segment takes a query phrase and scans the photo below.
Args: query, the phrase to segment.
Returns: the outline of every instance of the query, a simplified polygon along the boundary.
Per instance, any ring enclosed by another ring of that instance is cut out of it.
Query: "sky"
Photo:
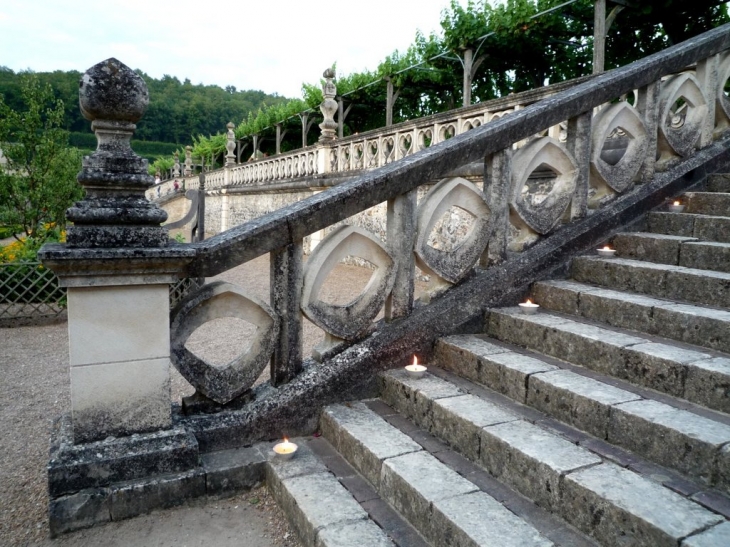
[[[405,51],[414,40],[418,28],[427,35],[433,31],[440,32],[440,12],[449,5],[449,0],[235,0],[226,2],[179,0],[0,0],[0,65],[16,71],[30,69],[34,71],[75,70],[82,72],[100,61],[113,57],[156,78],[168,75],[197,84],[234,85],[238,90],[257,89],[287,97],[301,97],[301,83],[317,83],[325,69],[336,61],[338,73],[345,74],[375,69],[384,58],[396,50]]]

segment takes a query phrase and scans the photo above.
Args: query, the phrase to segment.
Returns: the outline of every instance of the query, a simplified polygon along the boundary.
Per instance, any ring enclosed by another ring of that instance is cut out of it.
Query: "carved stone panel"
[[[592,124],[593,128],[591,152],[591,176],[597,181],[620,193],[628,189],[635,178],[645,159],[648,142],[648,137],[644,123],[634,108],[628,102],[622,101],[602,109],[595,117]],[[621,159],[614,161],[619,154]],[[610,145],[609,149],[605,150]]]
[[[716,106],[716,130],[722,131],[730,126],[730,101],[725,92],[725,86],[730,77],[730,53],[725,53],[721,55],[717,73]]]
[[[693,73],[685,72],[671,77],[663,82],[660,97],[660,109],[659,138],[658,147],[661,154],[661,159],[665,160],[673,156],[688,157],[694,149],[699,139],[708,112],[707,101],[703,92]]]
[[[572,200],[576,185],[576,162],[561,142],[549,137],[541,137],[530,142],[514,153],[512,164],[510,206],[519,219],[527,226],[539,234],[546,234],[557,224]],[[530,177],[538,168],[552,171],[554,178],[550,189],[537,198],[529,191],[524,191]]]
[[[207,285],[185,298],[173,313],[171,327],[171,360],[181,375],[203,395],[221,404],[229,402],[250,388],[270,361],[279,333],[279,319],[266,303],[248,293],[240,287],[221,281],[217,281]],[[207,322],[219,318],[239,318],[257,327],[256,334],[248,349],[223,367],[214,366],[199,358],[185,347],[186,342],[195,330]]]
[[[471,270],[485,249],[491,235],[492,227],[490,219],[490,210],[481,190],[470,182],[461,178],[449,178],[441,181],[430,190],[419,206],[417,236],[415,251],[417,265],[422,270],[452,283],[457,283]],[[466,236],[458,246],[450,251],[436,249],[428,244],[429,237],[434,227],[441,217],[453,207],[458,207],[473,216],[472,224]]]
[[[393,287],[395,270],[393,258],[376,236],[359,227],[344,225],[334,230],[315,248],[305,266],[302,300],[302,311],[310,320],[329,334],[345,340],[354,340],[369,330],[373,320],[382,308]],[[332,270],[347,256],[358,257],[367,261],[374,265],[376,269],[363,292],[346,305],[332,304],[322,301],[319,297],[322,286]]]

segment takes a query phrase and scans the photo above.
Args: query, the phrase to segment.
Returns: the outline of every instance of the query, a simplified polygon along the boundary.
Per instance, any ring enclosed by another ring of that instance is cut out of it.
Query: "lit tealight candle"
[[[524,314],[530,315],[535,314],[540,306],[538,304],[534,303],[529,299],[526,300],[528,301],[518,304]]]
[[[284,441],[275,445],[273,448],[273,450],[277,456],[281,459],[287,460],[292,458],[295,454],[298,448],[296,444],[291,442],[286,438],[284,438]]]
[[[680,213],[684,211],[685,206],[679,201],[675,200],[671,205],[670,203],[669,209],[671,212],[675,212]]]
[[[597,249],[599,255],[602,257],[607,258],[612,258],[616,255],[616,250],[611,248],[607,245],[603,246],[605,247]]]
[[[417,358],[415,355],[413,364],[405,366],[405,368],[409,376],[416,378],[420,378],[426,373],[427,367],[422,365],[418,364]]]

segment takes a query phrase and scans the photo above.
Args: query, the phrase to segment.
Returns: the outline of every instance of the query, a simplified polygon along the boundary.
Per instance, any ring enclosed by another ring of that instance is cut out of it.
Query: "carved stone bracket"
[[[374,319],[382,308],[393,287],[395,271],[393,257],[376,236],[361,228],[354,226],[341,226],[332,232],[315,248],[306,264],[304,275],[302,301],[302,310],[311,321],[328,333],[338,338],[346,340],[355,340],[369,329]],[[318,299],[323,284],[335,266],[348,256],[359,257],[374,265],[376,270],[362,293],[346,305],[330,304]]]
[[[420,204],[418,212],[418,228],[415,248],[416,262],[419,268],[428,273],[439,277],[453,284],[461,280],[473,267],[483,252],[491,236],[492,228],[490,211],[483,193],[473,183],[461,178],[449,178],[441,181],[431,189]],[[474,217],[470,228],[464,240],[453,251],[444,251],[436,249],[427,243],[434,226],[451,207],[458,207]]]
[[[171,318],[171,360],[182,376],[202,394],[220,404],[225,404],[242,394],[251,387],[267,365],[273,353],[279,333],[279,319],[269,305],[236,286],[220,280],[206,285],[184,299],[174,311]],[[185,343],[197,328],[211,320],[226,317],[238,318],[257,326],[256,334],[248,349],[223,367],[214,366],[199,358],[185,347]]]
[[[634,108],[625,100],[602,109],[595,117],[592,122],[593,128],[591,154],[591,175],[596,183],[607,186],[616,192],[623,192],[630,187],[644,162],[648,143],[648,135],[643,121]],[[617,130],[622,133],[621,138],[614,138],[622,147],[625,140],[626,148],[618,162],[614,163],[607,161],[602,155],[605,143]]]

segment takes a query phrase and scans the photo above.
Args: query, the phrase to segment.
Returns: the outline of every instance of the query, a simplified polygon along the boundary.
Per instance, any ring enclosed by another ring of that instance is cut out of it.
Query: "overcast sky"
[[[316,83],[324,69],[336,61],[340,74],[374,69],[385,57],[397,49],[403,51],[413,42],[418,28],[425,34],[439,30],[440,12],[449,5],[449,0],[235,0],[226,2],[190,0],[0,0],[0,64],[16,71],[30,69],[39,72],[57,70],[84,70],[107,58],[114,57],[131,67],[158,78],[166,74],[204,84],[233,85],[238,89],[257,89],[290,97],[300,97],[301,82]]]

